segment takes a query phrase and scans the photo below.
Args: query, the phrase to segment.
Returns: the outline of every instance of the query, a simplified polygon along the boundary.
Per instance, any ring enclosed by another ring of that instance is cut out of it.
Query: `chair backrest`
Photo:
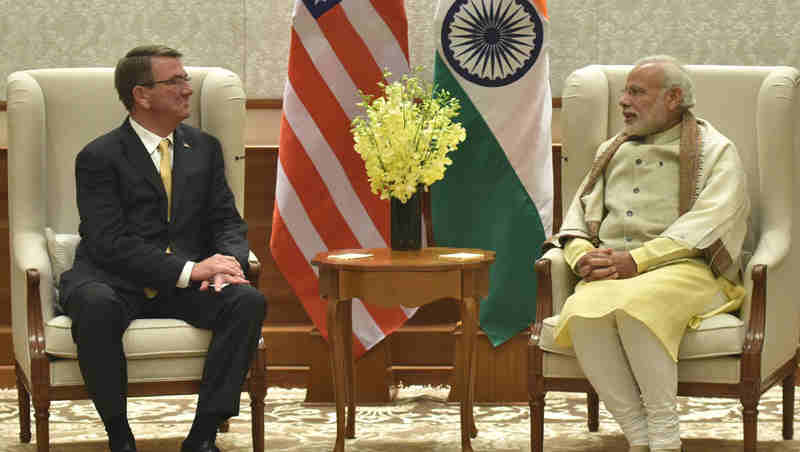
[[[20,253],[30,253],[24,265],[41,259],[40,250],[17,250],[14,245],[18,238],[28,235],[39,238],[38,242],[44,245],[44,228],[49,227],[58,233],[78,233],[79,218],[75,198],[74,160],[76,155],[88,142],[122,124],[127,114],[114,89],[114,68],[64,68],[14,72],[8,77],[7,96],[9,142],[9,207],[12,265],[12,304],[18,303],[17,298],[24,293],[22,268],[14,264]],[[225,154],[226,174],[240,211],[244,216],[244,160],[238,158],[244,154],[245,96],[239,77],[229,70],[211,67],[187,67],[187,71],[192,78],[191,116],[186,122],[210,133],[220,140]],[[43,313],[45,320],[52,316],[52,297],[43,289]],[[50,276],[48,262],[42,262],[42,277],[43,283]]]
[[[688,69],[694,82],[696,105],[693,110],[696,116],[707,120],[735,143],[748,175],[748,187],[751,199],[751,237],[746,245],[750,252],[765,232],[782,230],[791,238],[800,226],[798,214],[792,207],[792,197],[797,187],[793,181],[799,159],[794,159],[795,150],[800,148],[800,119],[798,83],[800,75],[797,69],[788,67],[764,67],[689,65]],[[566,80],[562,101],[563,154],[566,159],[562,166],[562,202],[566,211],[574,196],[580,182],[590,167],[598,145],[621,130],[623,125],[618,100],[632,66],[610,66],[592,65],[575,71]],[[750,315],[745,308],[744,317]]]

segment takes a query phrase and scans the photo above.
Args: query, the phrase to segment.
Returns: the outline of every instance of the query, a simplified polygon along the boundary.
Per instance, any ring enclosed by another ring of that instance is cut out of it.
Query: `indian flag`
[[[528,326],[535,316],[536,281],[532,263],[540,256],[541,244],[552,229],[553,189],[551,120],[552,104],[549,80],[549,24],[545,0],[439,0],[436,16],[437,49],[434,72],[435,83],[460,99],[462,107],[459,119],[467,130],[467,139],[451,157],[453,161],[442,180],[431,187],[434,240],[438,246],[480,248],[496,251],[496,261],[491,270],[489,297],[480,305],[480,325],[495,346],[504,342]]]

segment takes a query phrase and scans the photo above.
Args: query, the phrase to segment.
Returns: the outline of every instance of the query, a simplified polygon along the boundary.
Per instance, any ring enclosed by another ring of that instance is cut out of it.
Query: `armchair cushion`
[[[741,319],[731,314],[723,313],[703,320],[697,329],[688,329],[681,342],[679,350],[679,360],[683,360],[734,355],[741,354],[744,342],[746,329]],[[575,357],[574,350],[570,347],[563,347],[555,344],[553,335],[559,320],[559,315],[544,319],[539,342],[540,348],[550,352]]]
[[[129,360],[152,358],[163,358],[205,356],[211,340],[211,331],[195,328],[182,320],[162,318],[158,319],[138,319],[133,321],[123,335],[123,348],[126,356]],[[45,332],[46,354],[61,358],[77,359],[77,349],[71,334],[72,319],[65,315],[53,317],[45,326]]]

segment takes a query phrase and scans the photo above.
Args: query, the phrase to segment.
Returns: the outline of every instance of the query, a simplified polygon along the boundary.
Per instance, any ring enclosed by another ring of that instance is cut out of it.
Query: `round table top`
[[[327,266],[342,270],[381,271],[442,271],[478,267],[492,263],[495,259],[494,251],[476,249],[437,247],[427,247],[419,250],[407,251],[395,251],[388,248],[353,249],[342,249],[319,253],[312,259],[311,264],[318,266]]]

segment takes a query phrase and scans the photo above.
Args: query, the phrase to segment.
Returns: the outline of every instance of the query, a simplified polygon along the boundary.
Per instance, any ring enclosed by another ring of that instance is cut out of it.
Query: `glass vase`
[[[421,221],[422,212],[421,205],[421,193],[422,187],[418,187],[417,191],[404,203],[395,198],[391,198],[390,204],[391,228],[391,248],[398,251],[417,250],[421,249],[422,242],[421,238],[422,234]]]

